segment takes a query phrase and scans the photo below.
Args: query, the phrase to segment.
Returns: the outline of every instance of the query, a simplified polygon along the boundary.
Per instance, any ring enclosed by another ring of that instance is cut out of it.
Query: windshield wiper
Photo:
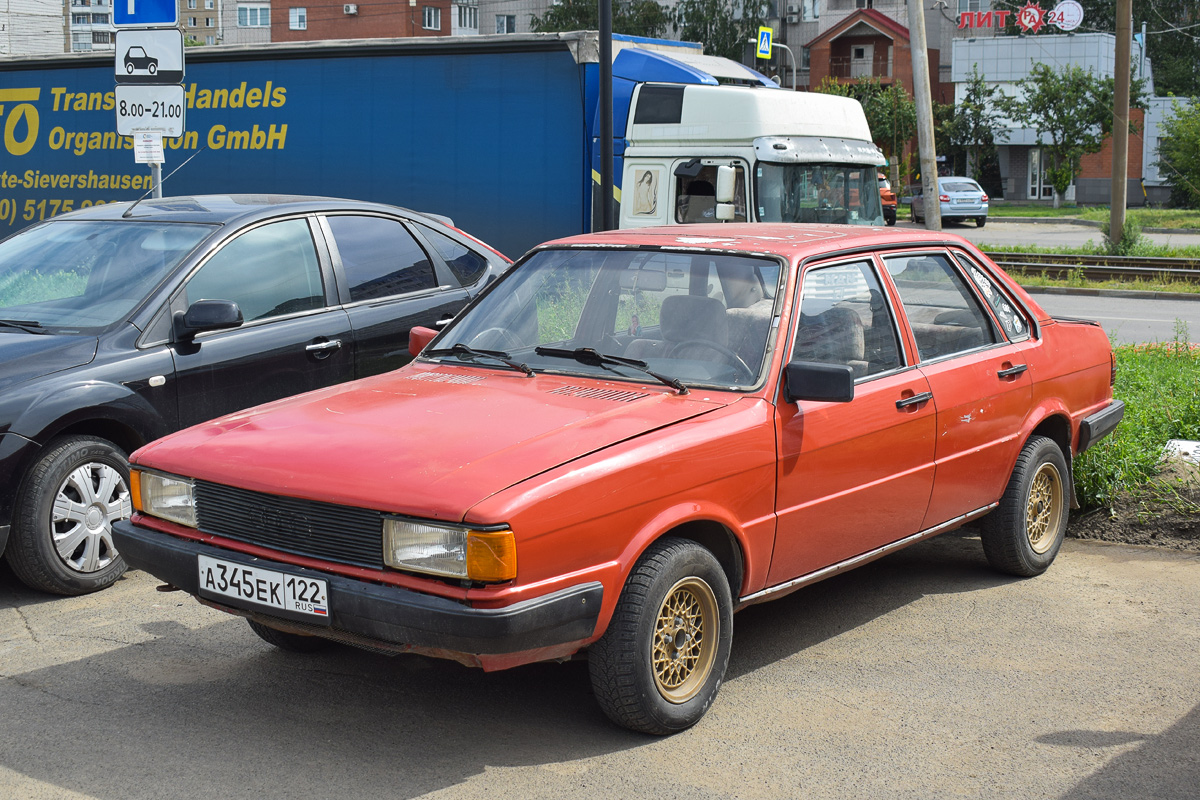
[[[48,334],[49,332],[43,329],[41,323],[33,320],[16,320],[0,319],[0,326],[7,327],[16,328],[32,334]]]
[[[570,358],[589,366],[604,366],[609,365],[629,367],[655,378],[664,384],[674,389],[681,395],[689,394],[688,388],[676,378],[665,376],[648,369],[647,363],[643,361],[600,353],[592,348],[584,348],[568,349],[544,347],[535,347],[535,353],[543,356],[565,358]]]
[[[534,377],[534,370],[525,364],[514,361],[507,352],[494,350],[477,350],[461,343],[457,343],[449,348],[438,348],[425,352],[428,356],[455,355],[472,359],[482,357],[490,358],[523,373],[528,377]]]

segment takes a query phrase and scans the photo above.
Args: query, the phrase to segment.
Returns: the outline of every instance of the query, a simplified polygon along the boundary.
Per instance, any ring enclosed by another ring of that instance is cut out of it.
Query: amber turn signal
[[[517,566],[515,538],[511,530],[493,532],[471,531],[467,537],[467,572],[470,579],[479,582],[503,582],[515,579]]]

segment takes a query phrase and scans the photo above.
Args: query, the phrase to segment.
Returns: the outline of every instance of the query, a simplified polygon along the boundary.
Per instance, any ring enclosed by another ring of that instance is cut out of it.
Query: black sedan
[[[177,197],[93,207],[28,228],[0,242],[0,550],[17,576],[31,587],[58,594],[82,594],[106,587],[126,568],[111,539],[111,522],[131,514],[126,453],[171,431],[261,403],[400,367],[408,361],[408,331],[415,326],[441,326],[510,264],[505,257],[441,219],[390,206],[326,198],[257,195]]]

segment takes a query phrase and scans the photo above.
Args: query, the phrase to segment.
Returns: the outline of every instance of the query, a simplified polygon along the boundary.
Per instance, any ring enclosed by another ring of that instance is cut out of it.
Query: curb
[[[1140,299],[1200,301],[1200,293],[1182,293],[1111,289],[1094,289],[1074,287],[1036,286],[1021,286],[1030,294],[1044,294],[1109,297]]]
[[[1103,224],[1095,221],[1069,218],[1021,217],[1013,217],[989,215],[988,221],[995,223],[1052,224],[1074,225],[1099,229]],[[1200,234],[1200,229],[1192,228],[1168,228],[1144,227],[1140,229],[1144,233],[1193,235]]]

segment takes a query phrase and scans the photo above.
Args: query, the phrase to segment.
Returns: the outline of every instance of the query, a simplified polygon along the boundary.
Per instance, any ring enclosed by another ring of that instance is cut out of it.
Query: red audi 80
[[[695,725],[715,699],[727,666],[736,610],[780,596],[933,535],[976,521],[988,562],[1001,572],[1030,577],[1047,570],[1059,550],[1072,503],[1072,459],[1118,425],[1124,405],[1111,397],[1115,366],[1107,338],[1093,322],[1053,318],[971,244],[954,235],[860,227],[716,224],[591,234],[555,241],[534,249],[441,331],[413,329],[409,346],[421,355],[400,370],[224,416],[151,443],[131,455],[134,517],[115,526],[114,538],[127,561],[217,609],[246,618],[258,636],[285,650],[308,651],[333,641],[393,652],[417,652],[494,670],[586,652],[596,699],[615,723],[662,735]]]

